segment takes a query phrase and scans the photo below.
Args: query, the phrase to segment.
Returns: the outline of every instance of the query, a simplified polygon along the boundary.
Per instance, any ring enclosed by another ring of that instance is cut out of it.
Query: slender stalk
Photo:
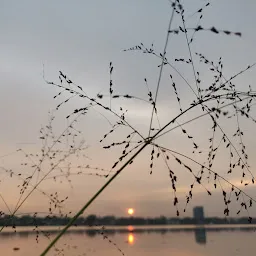
[[[90,205],[101,193],[120,173],[142,150],[149,144],[151,143],[149,142],[145,142],[141,148],[122,166],[108,181],[104,184],[90,200],[84,205],[70,221],[61,231],[55,238],[47,247],[43,252],[41,255],[41,256],[45,256],[47,253],[55,244],[68,229],[71,225],[72,226],[77,219],[85,210],[85,209],[89,207]]]

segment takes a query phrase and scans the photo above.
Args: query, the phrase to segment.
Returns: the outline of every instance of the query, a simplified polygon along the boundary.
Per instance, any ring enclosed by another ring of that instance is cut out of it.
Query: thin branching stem
[[[170,35],[169,30],[170,32],[171,27],[175,12],[175,8],[173,7],[170,19],[168,26],[167,34],[166,37],[165,44],[162,56],[162,60],[161,64],[158,78],[157,85],[154,102],[151,114],[151,116],[149,128],[148,137],[150,137],[152,124],[153,120],[153,118],[155,110],[155,105],[157,101],[158,94],[161,80],[162,76],[163,68],[164,65],[166,52],[169,40]],[[174,5],[175,6],[177,2],[177,0],[175,0]]]

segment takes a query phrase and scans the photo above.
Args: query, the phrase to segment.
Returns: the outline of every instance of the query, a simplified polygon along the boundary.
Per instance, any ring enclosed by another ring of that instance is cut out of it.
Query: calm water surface
[[[94,255],[113,256],[117,255],[142,256],[150,256],[157,255],[165,256],[169,255],[180,256],[212,256],[221,255],[228,256],[239,255],[244,256],[256,255],[256,236],[255,227],[251,226],[207,226],[203,227],[185,226],[123,227],[109,227],[104,230],[100,228],[94,230],[86,228],[74,228],[61,239],[56,248],[49,253],[49,255],[81,256],[90,255]],[[0,233],[0,255],[9,256],[13,255],[18,256],[36,256],[40,254],[50,240],[40,233],[37,244],[36,235],[31,228],[22,227],[18,229],[15,234],[10,230],[5,229],[5,232]],[[59,229],[51,227],[44,227],[42,232],[48,232],[51,239],[55,236]]]

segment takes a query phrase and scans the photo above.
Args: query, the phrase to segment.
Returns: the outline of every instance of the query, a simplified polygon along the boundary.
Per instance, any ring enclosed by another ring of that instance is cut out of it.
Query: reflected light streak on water
[[[134,243],[134,236],[131,232],[128,236],[128,243],[131,245],[135,244]]]

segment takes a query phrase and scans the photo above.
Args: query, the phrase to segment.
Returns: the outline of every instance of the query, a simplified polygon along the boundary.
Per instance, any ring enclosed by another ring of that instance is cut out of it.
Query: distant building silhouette
[[[204,210],[202,206],[196,206],[198,207],[194,207],[193,210],[194,219],[195,219],[197,224],[203,224],[204,222]]]
[[[193,208],[193,216],[195,220],[196,224],[204,224],[205,220],[204,215],[204,208],[202,206],[198,206]],[[203,228],[196,228],[195,231],[195,239],[198,244],[206,244],[206,230]]]

